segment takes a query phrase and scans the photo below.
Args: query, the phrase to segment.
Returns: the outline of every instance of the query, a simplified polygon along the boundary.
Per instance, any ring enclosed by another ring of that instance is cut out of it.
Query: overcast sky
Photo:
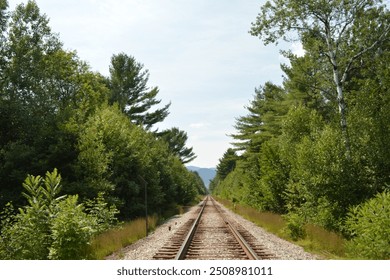
[[[234,132],[233,126],[236,118],[247,113],[244,107],[253,97],[255,88],[269,81],[280,85],[283,79],[279,64],[284,61],[279,54],[279,49],[287,45],[265,47],[259,39],[251,36],[248,32],[265,0],[65,0],[36,0],[41,12],[48,16],[53,32],[58,33],[66,49],[76,50],[80,58],[88,62],[93,70],[107,75],[111,56],[121,52],[134,56],[150,73],[149,86],[159,86],[160,91],[159,96],[163,104],[171,102],[170,115],[159,127],[163,129],[175,126],[188,133],[188,146],[192,146],[198,157],[189,164],[201,167],[215,167],[232,140],[228,135]],[[28,1],[16,0],[8,0],[12,11],[17,4]]]

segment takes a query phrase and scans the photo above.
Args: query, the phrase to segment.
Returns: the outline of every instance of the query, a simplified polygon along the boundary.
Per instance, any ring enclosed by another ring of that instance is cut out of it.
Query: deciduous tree
[[[382,4],[383,0],[354,0],[350,1],[340,0],[331,1],[323,0],[275,0],[266,2],[256,20],[252,25],[251,34],[260,38],[265,44],[274,43],[281,39],[289,41],[296,33],[301,41],[310,40],[312,47],[316,49],[319,55],[325,56],[331,66],[340,117],[340,122],[346,146],[347,155],[350,155],[350,147],[346,114],[347,106],[345,99],[345,86],[354,67],[359,67],[359,61],[365,53],[374,51],[387,39],[390,30],[389,13]]]

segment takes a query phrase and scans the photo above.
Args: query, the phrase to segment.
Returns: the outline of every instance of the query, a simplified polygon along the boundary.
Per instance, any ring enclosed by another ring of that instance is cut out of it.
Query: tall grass
[[[142,238],[146,236],[145,218],[140,218],[135,220],[125,223],[119,227],[109,230],[95,237],[92,241],[90,248],[91,253],[90,254],[92,259],[103,259],[107,256],[113,253],[118,251],[122,248],[127,246]],[[153,216],[148,218],[149,231],[155,229],[158,220],[156,216]]]
[[[287,238],[285,231],[286,223],[282,216],[271,212],[261,212],[254,208],[247,206],[235,204],[228,200],[219,198],[215,198],[226,207],[230,209],[241,216],[272,233],[276,234],[279,236]]]
[[[340,259],[345,258],[345,240],[339,235],[333,232],[328,231],[318,226],[308,224],[305,227],[305,238],[294,242],[289,236],[286,229],[287,224],[282,216],[274,213],[257,211],[258,210],[248,206],[238,205],[233,204],[231,201],[219,198],[215,198],[221,203],[228,208],[247,219],[268,231],[282,238],[301,246],[306,250],[315,254],[319,255],[319,257],[326,259]]]
[[[314,252],[320,255],[326,259],[341,259],[346,258],[346,254],[345,249],[346,240],[342,238],[339,234],[332,232],[320,227],[315,225],[308,224],[304,227],[306,234],[306,238],[295,242],[305,248],[306,250]]]

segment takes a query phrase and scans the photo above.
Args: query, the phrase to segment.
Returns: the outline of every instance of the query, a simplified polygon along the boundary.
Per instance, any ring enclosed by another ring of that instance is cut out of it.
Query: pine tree
[[[188,138],[187,133],[175,127],[170,129],[162,131],[161,133],[158,133],[159,137],[167,143],[170,150],[174,155],[179,157],[182,163],[185,164],[190,162],[196,158],[196,156],[194,152],[192,147],[190,148],[186,147],[186,142]]]
[[[235,127],[239,133],[231,135],[234,139],[239,141],[233,143],[237,150],[244,150],[249,153],[255,153],[259,152],[262,143],[271,138],[279,134],[281,117],[286,114],[287,110],[283,102],[286,97],[282,88],[271,83],[267,82],[264,86],[256,89],[254,98],[246,108],[250,114],[237,118]]]
[[[161,100],[156,99],[157,95],[159,91],[158,87],[149,88],[147,84],[149,79],[149,71],[143,69],[144,67],[141,63],[137,62],[134,57],[122,53],[112,56],[110,70],[110,78],[109,82],[111,91],[110,102],[112,104],[117,103],[122,111],[129,117],[132,122],[145,127],[146,129],[150,129],[155,124],[162,121],[168,116],[169,112],[170,103],[159,109],[153,111],[152,107],[161,103]]]
[[[233,171],[236,167],[236,163],[239,158],[234,149],[229,148],[224,154],[222,158],[219,160],[219,164],[217,166],[217,177],[221,180],[225,179],[229,173]]]

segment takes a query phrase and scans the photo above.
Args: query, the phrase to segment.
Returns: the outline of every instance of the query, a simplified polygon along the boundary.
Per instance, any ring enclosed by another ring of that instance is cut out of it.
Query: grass
[[[261,212],[249,206],[235,205],[230,201],[225,199],[217,198],[218,201],[236,213],[253,222],[268,231],[280,237],[303,247],[307,251],[317,255],[324,259],[345,259],[345,240],[339,235],[324,229],[318,226],[308,224],[305,227],[306,237],[297,241],[293,241],[288,234],[286,228],[286,222],[281,215],[268,212]]]
[[[127,246],[142,238],[146,236],[145,222],[145,218],[140,218],[135,220],[125,223],[119,227],[109,230],[97,236],[92,240],[91,247],[91,258],[96,259],[103,259],[107,256],[113,253],[118,251],[122,248]],[[155,216],[148,218],[149,230],[153,230],[157,225],[158,218]]]
[[[124,223],[120,227],[114,228],[100,234],[93,239],[90,248],[90,255],[92,259],[104,259],[111,254],[117,252],[119,257],[122,257],[120,250],[125,247],[145,237],[146,230],[145,229],[145,218],[141,218]],[[158,225],[173,216],[184,213],[191,207],[172,204],[167,206],[159,216],[153,216],[148,218],[149,232],[154,230]],[[198,199],[192,203],[195,204],[202,198],[196,198]]]
[[[295,243],[305,248],[306,250],[314,252],[322,256],[326,259],[342,259],[346,258],[345,251],[345,240],[339,235],[333,232],[328,231],[318,226],[309,224],[305,226],[306,235],[305,239],[300,240]]]

